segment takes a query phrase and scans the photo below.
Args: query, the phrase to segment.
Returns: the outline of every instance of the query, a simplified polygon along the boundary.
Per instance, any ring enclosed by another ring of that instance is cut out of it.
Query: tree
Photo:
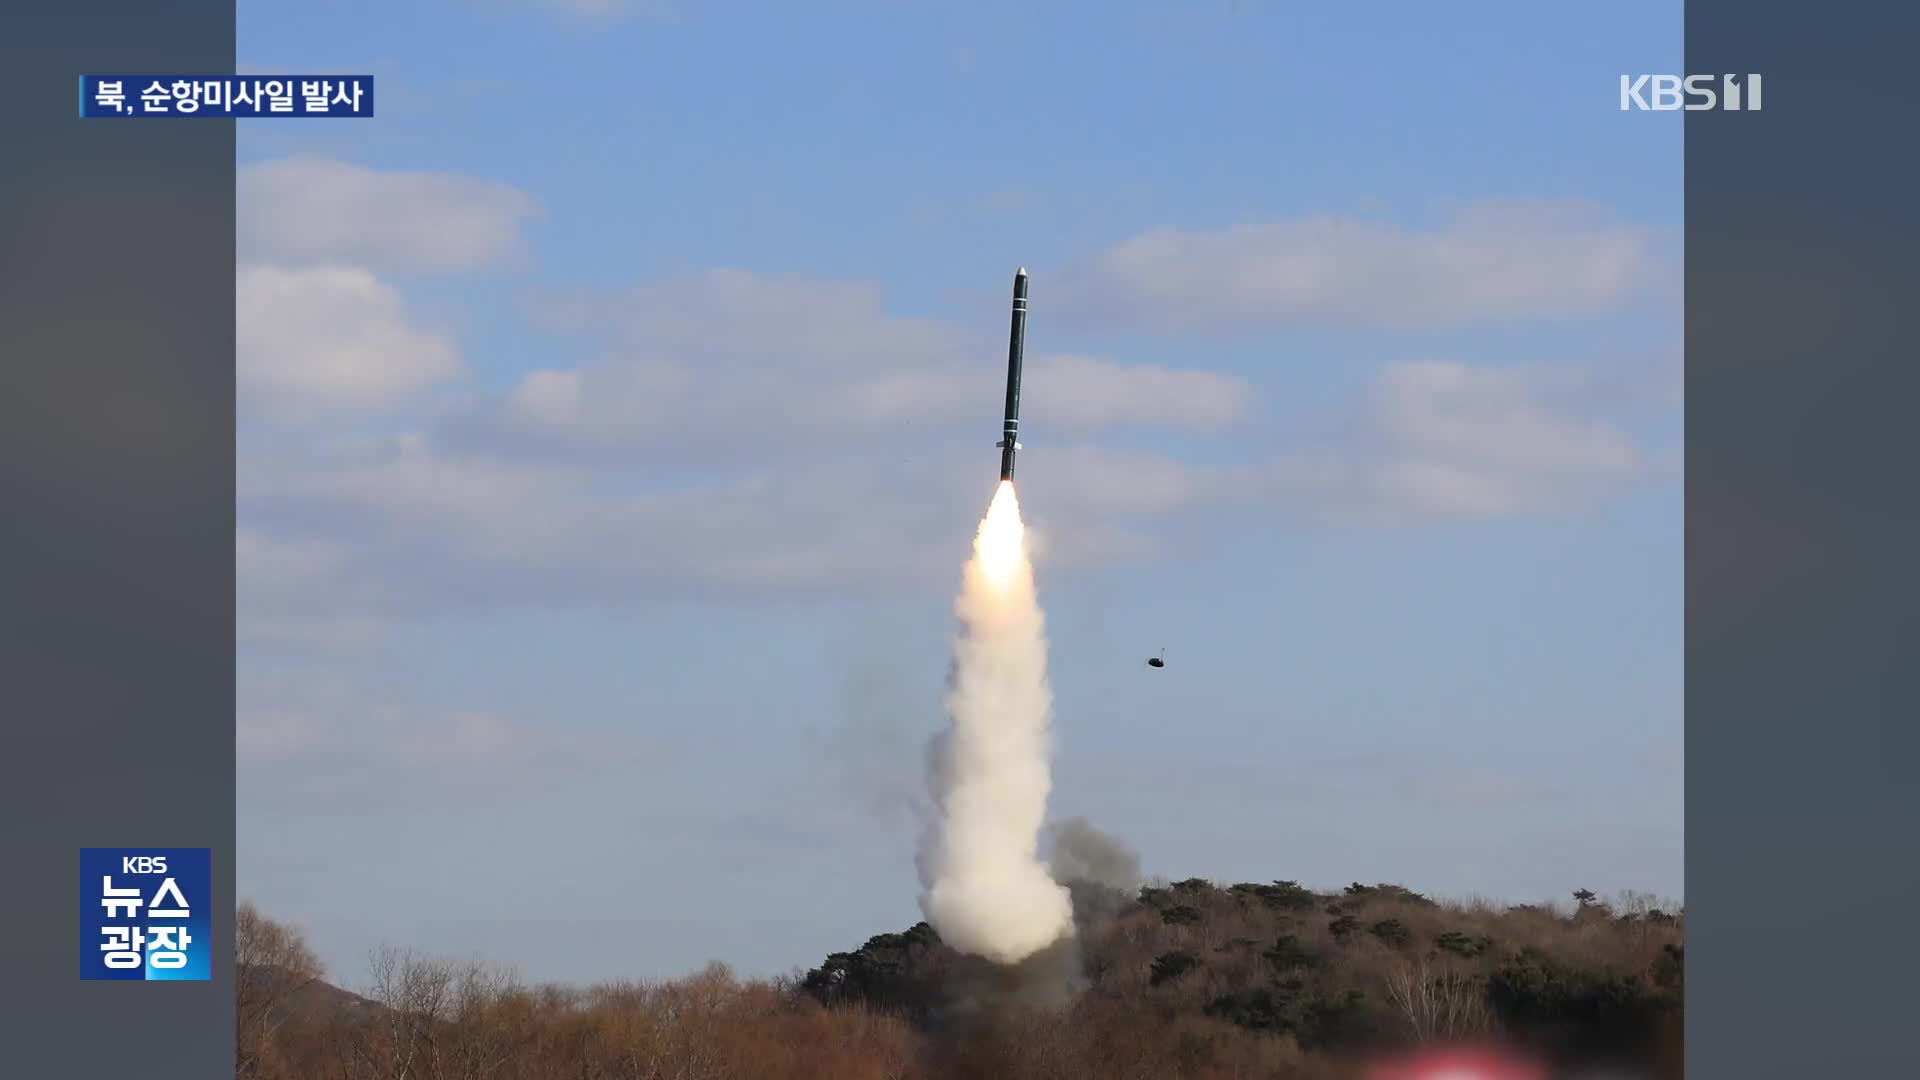
[[[1398,947],[1408,944],[1412,938],[1412,932],[1406,925],[1396,919],[1388,919],[1374,923],[1370,932],[1381,941],[1391,946]]]
[[[1263,952],[1264,958],[1278,971],[1285,972],[1295,968],[1316,966],[1321,960],[1316,952],[1300,943],[1296,936],[1290,934],[1279,937],[1274,944]]]
[[[1662,946],[1662,952],[1655,962],[1652,973],[1652,978],[1655,985],[1679,998],[1684,988],[1684,945],[1668,943]]]
[[[1256,899],[1267,908],[1275,910],[1300,911],[1310,910],[1318,904],[1319,898],[1316,894],[1293,881],[1278,880],[1266,885],[1242,883],[1231,886],[1229,891],[1237,895]]]
[[[1484,982],[1474,977],[1445,968],[1431,969],[1425,961],[1409,963],[1403,960],[1387,978],[1388,998],[1406,1021],[1417,1041],[1454,1040],[1486,1034],[1495,1026]]]
[[[1169,925],[1192,925],[1202,921],[1203,915],[1198,909],[1185,905],[1177,905],[1162,911],[1162,920]]]
[[[1174,951],[1156,957],[1152,963],[1149,984],[1155,986],[1177,978],[1199,967],[1201,962],[1198,957],[1187,951]]]
[[[1464,957],[1478,956],[1486,952],[1492,943],[1491,939],[1483,935],[1473,935],[1459,931],[1448,931],[1440,935],[1435,941],[1436,948]]]
[[[1489,976],[1488,997],[1506,1028],[1566,1038],[1565,1049],[1630,1048],[1655,1033],[1654,1023],[1669,1004],[1641,978],[1614,970],[1581,967],[1529,946],[1505,961]]]
[[[251,901],[242,901],[235,915],[236,1076],[245,1079],[276,1075],[274,1048],[276,1034],[289,1017],[292,1000],[323,976],[323,967],[298,930],[261,915]]]
[[[441,1048],[434,1035],[451,1017],[456,997],[458,974],[451,964],[392,947],[380,947],[370,956],[370,997],[381,1005],[382,1037],[377,1041],[366,1039],[355,1054],[362,1067],[391,1080],[413,1080],[418,1077],[434,1077],[440,1070],[439,1052]]]
[[[1426,896],[1399,885],[1387,883],[1381,883],[1369,886],[1356,882],[1346,887],[1345,891],[1348,896],[1361,900],[1394,900],[1424,907],[1439,906]]]

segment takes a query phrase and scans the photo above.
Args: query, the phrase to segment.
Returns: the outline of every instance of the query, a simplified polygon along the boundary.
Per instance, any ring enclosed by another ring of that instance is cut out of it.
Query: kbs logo
[[[211,850],[203,848],[130,849],[86,848],[80,851],[81,979],[160,981],[205,980],[211,979]]]
[[[1762,76],[1758,74],[1740,75],[1641,75],[1637,77],[1623,74],[1620,78],[1620,111],[1700,111],[1705,110],[1736,111],[1760,111],[1762,106]]]

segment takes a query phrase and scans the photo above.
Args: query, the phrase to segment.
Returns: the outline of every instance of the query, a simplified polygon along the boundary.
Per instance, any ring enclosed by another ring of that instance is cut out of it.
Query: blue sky
[[[1057,698],[1056,816],[1083,816],[1137,848],[1149,873],[1231,880],[1396,881],[1434,893],[1536,900],[1582,887],[1681,895],[1680,123],[1616,109],[1619,72],[1680,70],[1681,5],[787,3],[471,2],[239,6],[243,71],[375,74],[380,115],[370,122],[247,121],[240,134],[240,883],[268,912],[300,924],[343,982],[379,941],[496,959],[540,980],[672,975],[719,958],[751,973],[778,973],[917,920],[911,812],[921,743],[936,727],[958,569],[991,489],[1011,271],[1033,270],[1021,501],[1037,534]]]

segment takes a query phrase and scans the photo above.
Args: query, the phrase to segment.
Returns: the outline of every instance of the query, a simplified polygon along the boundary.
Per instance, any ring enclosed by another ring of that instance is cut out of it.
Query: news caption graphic
[[[82,980],[157,981],[210,981],[211,919],[212,893],[211,856],[209,848],[83,848],[80,852],[80,963]]]
[[[80,79],[80,117],[85,118],[140,116],[203,117],[337,117],[372,118],[374,114],[374,79],[368,75],[288,76],[82,75]]]

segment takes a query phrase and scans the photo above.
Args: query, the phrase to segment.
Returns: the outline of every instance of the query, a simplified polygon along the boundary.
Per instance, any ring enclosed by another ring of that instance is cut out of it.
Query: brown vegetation
[[[624,983],[581,989],[528,986],[482,963],[456,964],[391,949],[374,954],[364,998],[313,981],[320,971],[297,934],[242,908],[240,1076],[245,1080],[698,1080],[740,1077],[902,1080],[958,1078],[1226,1078],[1335,1076],[1353,1055],[1392,1046],[1492,1036],[1561,1053],[1623,1048],[1644,1062],[1677,1030],[1683,959],[1683,920],[1634,895],[1611,907],[1585,895],[1574,912],[1437,903],[1396,886],[1358,886],[1325,896],[1286,882],[1225,888],[1192,879],[1127,897],[1075,889],[1085,911],[1076,962],[983,978],[923,924],[832,956],[802,977],[740,981],[722,966],[664,984]],[[1020,981],[1063,979],[1058,1007],[1037,1006]]]

